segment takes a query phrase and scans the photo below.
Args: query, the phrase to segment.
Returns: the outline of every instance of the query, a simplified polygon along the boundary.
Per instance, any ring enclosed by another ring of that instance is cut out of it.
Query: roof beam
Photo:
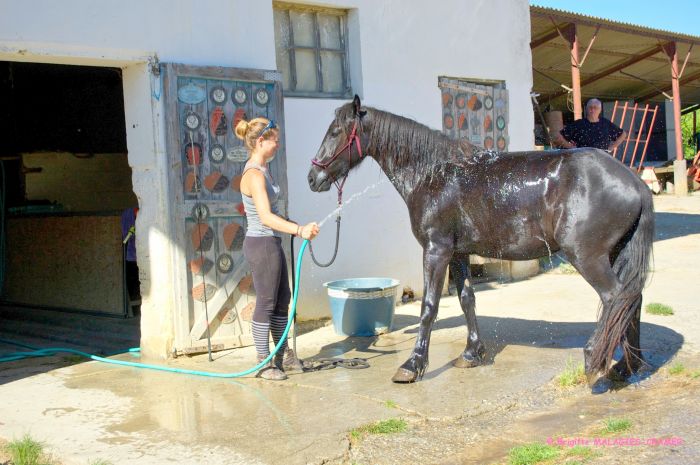
[[[662,88],[655,90],[644,95],[636,98],[635,100],[639,102],[644,102],[664,92],[666,92],[672,89],[672,84],[668,84]],[[700,70],[679,80],[679,84],[682,85],[687,83],[693,81],[700,79]]]
[[[563,23],[559,28],[559,30],[556,27],[546,34],[537,39],[531,41],[530,43],[531,51],[538,47],[560,36],[560,32],[558,31],[568,27],[571,23]]]
[[[638,55],[632,56],[628,59],[624,61],[591,76],[582,80],[581,85],[582,87],[588,84],[592,83],[634,64],[637,63],[658,53],[662,50],[663,46],[661,44]],[[560,96],[566,94],[566,91],[558,91],[548,96],[550,98],[555,98]]]

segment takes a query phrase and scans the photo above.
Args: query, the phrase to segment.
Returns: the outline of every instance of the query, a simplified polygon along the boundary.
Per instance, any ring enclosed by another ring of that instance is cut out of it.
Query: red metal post
[[[651,122],[649,128],[647,136],[642,154],[640,159],[639,166],[637,170],[638,174],[642,169],[643,163],[650,138],[654,124],[656,115],[658,110],[658,105],[654,109]]]
[[[636,117],[636,113],[638,104],[637,105],[636,101],[634,107],[632,111],[632,115],[625,145],[621,158],[621,162],[624,163],[629,143],[634,126]],[[630,164],[630,168],[632,167]]]
[[[675,42],[671,42],[664,47],[664,50],[671,60],[672,88],[673,103],[674,123],[674,131],[676,150],[676,160],[683,160],[683,152],[681,132],[680,107],[681,103],[679,87],[679,74],[677,54],[677,47]]]
[[[636,155],[636,152],[640,141],[641,135],[644,125],[649,107],[649,105],[647,102],[644,109],[643,117],[640,124],[635,141],[635,143],[632,154],[630,165],[631,169],[633,166]],[[649,131],[651,133],[651,127]]]
[[[575,24],[571,24],[572,34],[572,41],[570,42],[571,50],[571,65],[572,83],[574,110],[574,119],[578,120],[582,118],[581,88],[579,63],[578,37]]]
[[[628,102],[625,102],[625,105],[624,105],[620,123],[619,127],[623,128],[624,121],[628,104]],[[613,151],[613,157],[616,158],[618,148],[620,147],[618,145]]]

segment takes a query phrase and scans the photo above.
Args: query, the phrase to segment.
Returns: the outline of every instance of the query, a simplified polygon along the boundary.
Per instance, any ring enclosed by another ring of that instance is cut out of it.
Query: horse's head
[[[349,171],[361,161],[363,157],[362,140],[362,118],[367,112],[361,109],[360,99],[356,94],[353,101],[344,105],[336,110],[336,116],[329,126],[325,136],[311,166],[308,176],[309,186],[313,192],[328,191],[332,183],[336,183],[340,191]]]

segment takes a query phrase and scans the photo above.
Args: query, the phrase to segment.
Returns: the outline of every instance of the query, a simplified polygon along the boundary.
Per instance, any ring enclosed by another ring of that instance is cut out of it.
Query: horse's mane
[[[366,151],[376,156],[379,163],[394,167],[403,166],[410,166],[418,174],[424,175],[448,164],[463,165],[471,165],[476,164],[495,154],[495,152],[485,150],[472,144],[466,139],[451,139],[441,132],[430,128],[414,120],[370,107],[363,107],[369,113],[371,129],[368,134],[369,139]],[[338,111],[338,117],[342,118],[352,111],[352,105],[342,106]]]

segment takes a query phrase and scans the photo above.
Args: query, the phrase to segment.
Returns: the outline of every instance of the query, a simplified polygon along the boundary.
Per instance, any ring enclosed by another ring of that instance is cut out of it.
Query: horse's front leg
[[[428,352],[432,327],[437,315],[441,293],[443,287],[447,266],[452,255],[452,249],[433,247],[424,249],[423,259],[424,279],[424,290],[421,308],[420,324],[418,334],[414,348],[410,357],[397,371],[391,381],[398,383],[408,383],[416,381],[422,377],[428,365]]]

